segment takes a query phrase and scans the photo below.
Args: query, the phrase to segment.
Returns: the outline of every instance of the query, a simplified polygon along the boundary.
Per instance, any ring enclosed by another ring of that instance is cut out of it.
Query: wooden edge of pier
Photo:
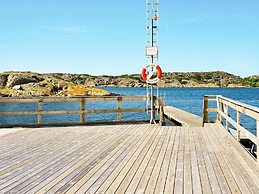
[[[164,113],[166,117],[174,122],[178,123],[183,126],[196,127],[202,127],[203,123],[203,118],[194,114],[191,113],[175,107],[169,106],[165,106],[164,109]]]

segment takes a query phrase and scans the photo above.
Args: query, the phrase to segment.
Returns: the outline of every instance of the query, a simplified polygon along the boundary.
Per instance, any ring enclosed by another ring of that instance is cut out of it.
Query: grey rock
[[[8,77],[8,78],[7,82],[6,87],[11,88],[16,85],[20,85],[29,83],[38,82],[41,80],[36,78],[38,77],[32,76],[32,77],[25,75],[16,75],[10,74]]]
[[[5,87],[7,82],[8,76],[8,74],[3,74],[1,75],[0,76],[0,88]]]
[[[14,85],[12,89],[17,90],[23,90],[23,87],[20,85],[15,85],[15,87]]]

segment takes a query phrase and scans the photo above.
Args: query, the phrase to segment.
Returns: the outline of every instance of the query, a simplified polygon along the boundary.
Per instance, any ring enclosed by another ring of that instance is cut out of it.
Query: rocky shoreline
[[[94,76],[87,74],[77,74],[55,73],[46,73],[42,74],[29,72],[5,72],[0,74],[0,96],[5,97],[31,97],[36,96],[68,96],[85,95],[89,96],[108,95],[114,95],[106,91],[95,88],[97,87],[145,87],[146,85],[138,74],[115,76],[109,76],[105,75],[101,76]],[[184,73],[180,72],[168,73],[163,73],[163,78],[158,84],[159,87],[166,87],[170,88],[181,87],[206,88],[225,87],[235,88],[238,87],[259,87],[259,76],[255,75],[250,77],[244,78],[224,72],[216,71],[214,72],[190,72]]]

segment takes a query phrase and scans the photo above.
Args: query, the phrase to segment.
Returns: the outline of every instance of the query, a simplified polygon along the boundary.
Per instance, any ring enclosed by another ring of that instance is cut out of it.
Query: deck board
[[[1,136],[0,143],[0,193],[131,193],[195,193],[259,193],[259,166],[220,124],[208,124],[203,127],[188,127],[166,126],[160,127],[156,125],[141,124],[131,125],[89,126],[41,128],[23,130]]]

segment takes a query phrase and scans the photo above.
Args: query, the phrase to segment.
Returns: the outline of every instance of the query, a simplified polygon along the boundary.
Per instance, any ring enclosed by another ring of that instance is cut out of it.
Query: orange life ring
[[[146,82],[152,84],[157,83],[162,77],[162,71],[159,65],[149,64],[143,68],[142,71],[142,79]],[[152,67],[156,69],[157,73],[157,74],[156,78],[154,78],[152,79],[147,77],[147,73],[146,75],[147,69],[148,67]]]

